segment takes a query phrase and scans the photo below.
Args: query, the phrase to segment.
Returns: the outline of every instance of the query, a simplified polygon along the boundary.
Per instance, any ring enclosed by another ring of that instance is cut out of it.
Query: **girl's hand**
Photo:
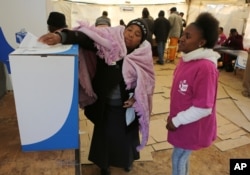
[[[38,39],[38,41],[49,45],[55,45],[61,42],[61,38],[59,34],[53,33],[49,33],[47,34],[46,34],[42,36]]]
[[[174,125],[172,121],[173,120],[170,120],[168,121],[166,126],[167,130],[171,131],[175,131],[177,129]]]
[[[136,100],[132,97],[130,98],[126,101],[124,103],[123,107],[126,108],[132,107],[135,101]]]

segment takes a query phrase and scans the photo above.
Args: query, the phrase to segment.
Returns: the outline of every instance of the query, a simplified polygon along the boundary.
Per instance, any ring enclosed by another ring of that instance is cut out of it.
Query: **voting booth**
[[[31,48],[19,48],[12,52],[9,56],[13,89],[17,115],[20,136],[22,151],[56,150],[73,149],[79,149],[79,135],[78,100],[78,45],[57,45],[45,48],[29,47]]]

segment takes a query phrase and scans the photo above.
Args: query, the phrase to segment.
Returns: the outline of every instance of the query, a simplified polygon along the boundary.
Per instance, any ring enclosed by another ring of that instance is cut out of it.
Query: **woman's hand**
[[[61,42],[61,38],[59,34],[53,33],[49,33],[47,34],[46,34],[42,36],[38,39],[38,41],[49,45],[55,45]]]
[[[136,100],[132,97],[130,98],[126,101],[124,103],[123,107],[126,108],[132,107],[135,101]]]

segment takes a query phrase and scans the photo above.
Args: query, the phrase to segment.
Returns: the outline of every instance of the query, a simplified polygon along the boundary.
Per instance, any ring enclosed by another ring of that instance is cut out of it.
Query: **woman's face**
[[[183,33],[180,39],[179,40],[179,45],[178,50],[183,52],[186,53],[190,52],[204,46],[206,42],[205,38],[204,40],[203,38],[201,30],[196,27],[196,26],[192,24],[187,27],[186,28]]]
[[[127,49],[134,49],[140,44],[142,37],[142,33],[140,27],[136,25],[131,25],[127,27],[124,32],[124,38]]]

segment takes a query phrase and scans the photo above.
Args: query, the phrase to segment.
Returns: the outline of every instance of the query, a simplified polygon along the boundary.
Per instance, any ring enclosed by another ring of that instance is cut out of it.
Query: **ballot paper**
[[[127,108],[126,111],[126,122],[127,126],[131,124],[135,119],[135,111],[133,107],[129,107],[131,108]],[[132,98],[133,97],[133,93],[129,93],[129,98]]]
[[[45,54],[56,53],[60,53],[64,52],[68,50],[73,46],[71,45],[64,45],[60,44],[52,45],[48,45],[38,41],[39,38],[33,34],[29,32],[28,31],[25,37],[22,41],[19,46],[13,53],[14,54]]]
[[[50,46],[41,42],[38,41],[38,37],[33,34],[29,32],[28,31],[26,35],[20,44],[20,46],[18,47],[23,48],[49,48]]]

